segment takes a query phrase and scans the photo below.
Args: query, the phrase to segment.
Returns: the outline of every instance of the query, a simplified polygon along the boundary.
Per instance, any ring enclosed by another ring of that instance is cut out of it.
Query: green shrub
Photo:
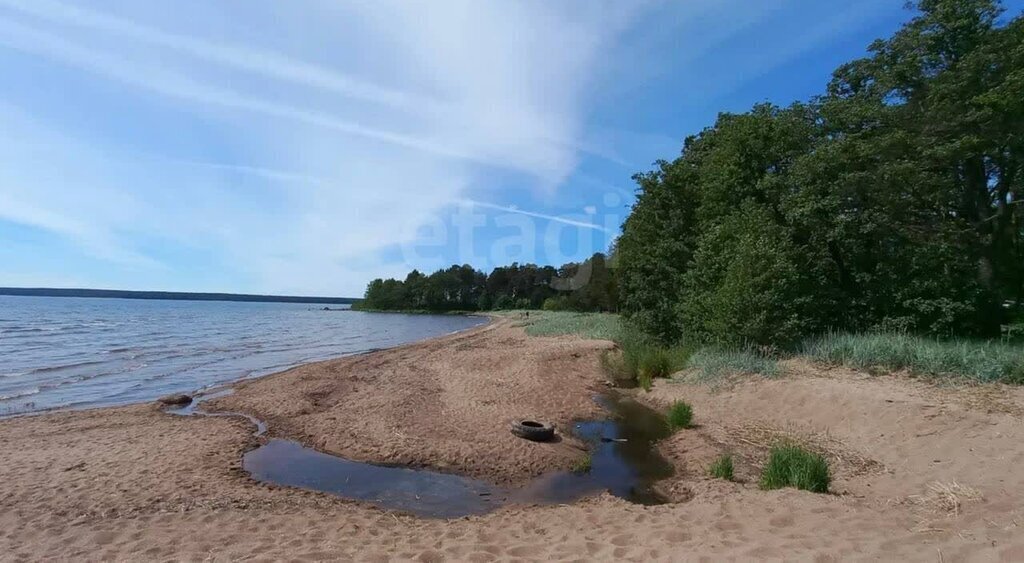
[[[515,300],[511,296],[507,295],[500,295],[493,303],[493,309],[498,310],[510,310],[515,308]]]
[[[1024,344],[992,341],[943,340],[900,333],[868,333],[864,334],[832,333],[807,341],[803,347],[803,353],[816,361],[865,369],[908,370],[915,374],[938,378],[961,377],[981,382],[999,382],[1024,385]]]
[[[544,300],[542,306],[542,310],[547,311],[555,311],[553,312],[571,310],[571,305],[567,297],[558,296],[556,297],[550,297]]]
[[[698,370],[702,380],[711,380],[730,375],[747,374],[761,375],[767,377],[775,376],[778,372],[778,365],[776,361],[758,354],[751,350],[711,348],[702,348],[693,354],[689,359],[687,366]]]
[[[769,212],[753,205],[746,205],[700,235],[694,259],[683,278],[684,289],[677,308],[683,328],[702,339],[730,346],[747,343],[783,345],[796,342],[814,328],[816,319],[827,318],[831,306],[826,296],[819,294],[814,262],[807,263],[807,250],[796,246],[784,228],[776,223]]]
[[[727,454],[723,454],[712,463],[709,469],[709,473],[711,477],[730,481],[734,481],[734,468],[732,455]]]
[[[684,345],[666,346],[633,328],[629,327],[621,333],[618,343],[623,351],[623,358],[628,370],[637,376],[644,372],[651,378],[668,377],[674,372],[684,368],[691,352]]]
[[[619,350],[606,352],[602,357],[602,366],[612,379],[636,381],[643,388],[649,390],[654,379],[667,377],[684,367],[690,355],[689,349],[684,346],[665,346],[629,325],[619,326],[616,340]]]
[[[790,444],[782,444],[772,448],[768,462],[763,468],[760,481],[760,487],[765,490],[770,490],[791,487],[818,493],[827,493],[831,478],[827,461],[820,455],[808,451],[799,446]]]
[[[642,375],[651,379],[668,377],[672,372],[672,363],[667,351],[665,349],[656,347],[645,350],[639,360],[638,375]]]
[[[684,401],[677,401],[669,409],[667,417],[669,427],[674,430],[689,428],[692,425],[693,413],[691,405]]]

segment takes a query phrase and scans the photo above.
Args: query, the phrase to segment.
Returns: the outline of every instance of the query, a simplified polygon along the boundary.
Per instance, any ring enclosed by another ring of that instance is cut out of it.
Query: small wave
[[[100,364],[105,363],[101,361],[82,361],[84,362],[79,362],[55,366],[50,366],[33,369],[27,373],[35,375],[54,372]]]
[[[119,348],[114,348],[102,351],[104,353],[109,354],[113,353],[113,354],[133,351],[139,349],[135,347],[121,347]]]
[[[41,391],[37,386],[33,388],[15,391],[11,394],[0,394],[0,401],[6,401],[20,398],[37,394]]]
[[[30,372],[13,372],[9,373],[0,373],[0,377],[7,378],[9,378],[20,377],[28,374]]]
[[[14,334],[25,333],[34,333],[43,332],[44,329],[37,327],[8,327],[5,332]]]

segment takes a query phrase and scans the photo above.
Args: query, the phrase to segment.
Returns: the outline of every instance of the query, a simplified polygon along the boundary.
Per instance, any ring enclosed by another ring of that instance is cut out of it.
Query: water
[[[476,317],[382,314],[322,310],[323,306],[304,304],[137,300],[0,296],[0,415],[20,414],[58,408],[113,406],[146,401],[174,392],[189,392],[235,380],[276,372],[303,363],[393,346],[469,328],[485,321]]]
[[[614,495],[639,504],[653,505],[667,501],[654,487],[655,482],[673,475],[673,466],[658,454],[654,447],[656,442],[669,436],[671,432],[664,417],[659,413],[629,398],[609,392],[597,398],[598,403],[612,415],[609,419],[579,422],[574,426],[573,434],[591,444],[591,471],[581,475],[565,472],[552,474],[539,478],[514,495],[517,500],[547,503],[567,503],[597,491],[607,490]]]
[[[471,478],[439,472],[357,462],[319,452],[291,440],[275,439],[243,456],[243,467],[255,480],[329,493],[345,498],[365,501],[384,508],[400,510],[427,517],[451,518],[484,513],[508,503],[531,504],[556,504],[569,503],[593,493],[605,491],[635,503],[660,504],[667,500],[654,489],[655,482],[673,474],[673,468],[652,446],[671,433],[662,415],[632,400],[611,393],[598,398],[598,402],[611,414],[611,419],[580,422],[574,426],[573,433],[589,443],[592,463],[587,473],[556,472],[539,477],[518,489],[502,488]]]

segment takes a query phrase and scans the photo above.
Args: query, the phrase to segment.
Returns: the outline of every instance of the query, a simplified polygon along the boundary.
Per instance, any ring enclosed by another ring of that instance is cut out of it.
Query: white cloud
[[[47,106],[27,108],[33,119],[10,107],[0,108],[0,121],[21,123],[19,141],[0,142],[0,156],[6,164],[0,179],[2,218],[55,232],[79,244],[88,255],[141,268],[159,268],[160,240],[181,249],[203,248],[250,282],[244,290],[359,294],[367,278],[406,268],[381,262],[379,250],[414,239],[417,227],[466,196],[468,187],[503,169],[527,174],[527,186],[550,189],[572,172],[581,150],[594,150],[583,139],[584,104],[590,75],[632,11],[605,2],[602,10],[575,10],[557,3],[389,2],[295,5],[288,15],[313,41],[269,27],[259,37],[226,36],[208,40],[198,28],[154,23],[137,4],[131,16],[101,11],[89,4],[43,0],[0,0],[0,46],[50,62],[29,71],[126,84],[111,96],[123,96],[131,115],[170,101],[177,112],[219,134],[219,144],[238,148],[210,155],[165,151],[158,135],[127,150],[102,129],[61,134]],[[230,17],[265,22],[272,7],[256,2]],[[182,2],[179,10],[229,11],[227,6]],[[584,221],[533,213],[537,217],[601,229]],[[24,159],[23,141],[34,147],[32,159]],[[385,63],[369,65],[367,56]]]
[[[601,232],[591,210],[572,218],[488,204],[487,185],[516,183],[547,198],[577,167],[583,152],[619,160],[611,142],[594,135],[586,120],[595,100],[614,79],[606,72],[646,64],[636,52],[621,53],[622,36],[654,2],[574,2],[442,0],[431,2],[388,0],[362,2],[254,0],[240,4],[185,0],[171,4],[127,2],[95,3],[84,0],[0,0],[0,55],[6,65],[0,105],[0,218],[53,232],[78,244],[88,256],[127,268],[156,270],[180,264],[191,250],[206,252],[226,271],[237,272],[239,287],[164,287],[170,289],[359,294],[367,278],[401,273],[407,265],[385,263],[380,251],[415,239],[418,228],[458,201]],[[691,17],[728,20],[742,3],[700,2],[653,7],[672,24],[657,27],[678,35],[678,24]],[[66,89],[62,98],[30,95],[36,83]],[[742,12],[755,20],[781,3],[777,0]],[[168,131],[195,133],[190,143],[174,142]],[[676,44],[671,36],[658,49]]]
[[[365,101],[418,111],[435,108],[439,103],[424,96],[387,88],[337,71],[333,69],[285,56],[270,50],[203,40],[180,34],[166,32],[156,28],[73,5],[50,0],[0,0],[0,5],[28,14],[49,20],[86,28],[178,51],[198,58],[275,78],[324,89],[346,96]]]

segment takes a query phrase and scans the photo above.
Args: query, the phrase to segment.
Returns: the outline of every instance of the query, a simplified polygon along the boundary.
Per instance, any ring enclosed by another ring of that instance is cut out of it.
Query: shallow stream
[[[329,493],[340,497],[367,502],[383,508],[404,511],[426,517],[451,518],[488,512],[506,504],[562,504],[604,490],[629,501],[644,504],[658,504],[666,501],[654,488],[655,482],[672,475],[672,466],[656,452],[655,443],[671,434],[662,415],[628,397],[610,391],[595,398],[610,414],[609,419],[576,422],[571,433],[589,444],[591,468],[586,473],[556,472],[540,476],[519,488],[499,487],[477,479],[435,471],[357,462],[320,452],[291,440],[273,439],[243,456],[243,468],[257,481]],[[202,402],[231,392],[224,390],[200,397],[188,407],[168,411],[183,415],[244,416],[257,425],[257,435],[262,435],[267,428],[262,421],[236,413],[207,413],[197,408]]]

